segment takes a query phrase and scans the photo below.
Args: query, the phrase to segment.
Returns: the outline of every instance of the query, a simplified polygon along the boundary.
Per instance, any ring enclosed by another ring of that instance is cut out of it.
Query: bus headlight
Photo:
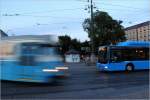
[[[58,72],[60,70],[56,69],[44,69],[41,71],[46,72]]]
[[[103,67],[106,69],[109,67],[107,66]]]

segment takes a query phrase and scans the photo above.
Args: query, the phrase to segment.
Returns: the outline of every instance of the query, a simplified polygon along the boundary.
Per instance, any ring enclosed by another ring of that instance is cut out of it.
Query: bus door
[[[35,77],[36,72],[35,74],[36,62],[35,63],[36,52],[38,48],[37,46],[32,44],[33,43],[29,43],[25,44],[26,43],[22,44],[20,49],[21,51],[20,50],[20,55],[19,59],[20,63],[19,62],[20,66],[21,68],[22,66],[22,74],[20,75],[24,76],[22,77],[26,79]]]
[[[119,49],[115,48],[116,49],[110,49],[110,65],[112,70],[125,70],[125,64],[123,60],[122,59],[122,52],[121,51],[123,50]]]

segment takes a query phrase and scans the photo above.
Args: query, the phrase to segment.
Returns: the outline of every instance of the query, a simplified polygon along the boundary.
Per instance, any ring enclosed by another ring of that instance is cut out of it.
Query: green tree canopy
[[[83,27],[84,29],[88,34],[89,38],[91,38],[92,36],[94,45],[95,48],[101,45],[105,45],[116,44],[117,42],[124,41],[125,39],[125,34],[122,24],[121,26],[122,21],[118,20],[114,20],[107,12],[97,11],[93,14],[93,34],[91,31],[91,19],[89,18],[85,19],[83,23]]]
[[[71,49],[76,49],[74,50],[80,51],[81,49],[81,45],[80,41],[79,41],[76,39],[72,39],[71,42]]]
[[[69,50],[69,49],[71,45],[71,38],[69,36],[65,35],[66,36],[59,36],[59,42],[62,48],[63,53],[64,53]]]
[[[71,37],[67,35],[63,36],[59,36],[59,42],[62,48],[63,52],[64,53],[71,49],[76,49],[74,50],[80,51],[81,49],[81,45],[80,41],[79,41],[76,39],[71,39]]]

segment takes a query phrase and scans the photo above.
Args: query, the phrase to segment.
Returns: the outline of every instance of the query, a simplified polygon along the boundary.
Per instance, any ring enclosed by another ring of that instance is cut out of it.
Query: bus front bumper
[[[97,66],[98,70],[103,71],[111,71],[108,66],[107,64],[97,64]]]
[[[43,69],[42,71],[47,73],[51,73],[54,74],[54,75],[59,77],[60,75],[60,77],[63,76],[63,77],[68,76],[68,69],[70,68],[66,67],[57,67],[54,69]]]

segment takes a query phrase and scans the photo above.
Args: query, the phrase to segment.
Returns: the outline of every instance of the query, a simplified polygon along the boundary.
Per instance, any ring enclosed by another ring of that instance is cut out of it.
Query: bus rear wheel
[[[134,69],[133,65],[129,64],[126,66],[126,71],[130,72],[134,70]]]

